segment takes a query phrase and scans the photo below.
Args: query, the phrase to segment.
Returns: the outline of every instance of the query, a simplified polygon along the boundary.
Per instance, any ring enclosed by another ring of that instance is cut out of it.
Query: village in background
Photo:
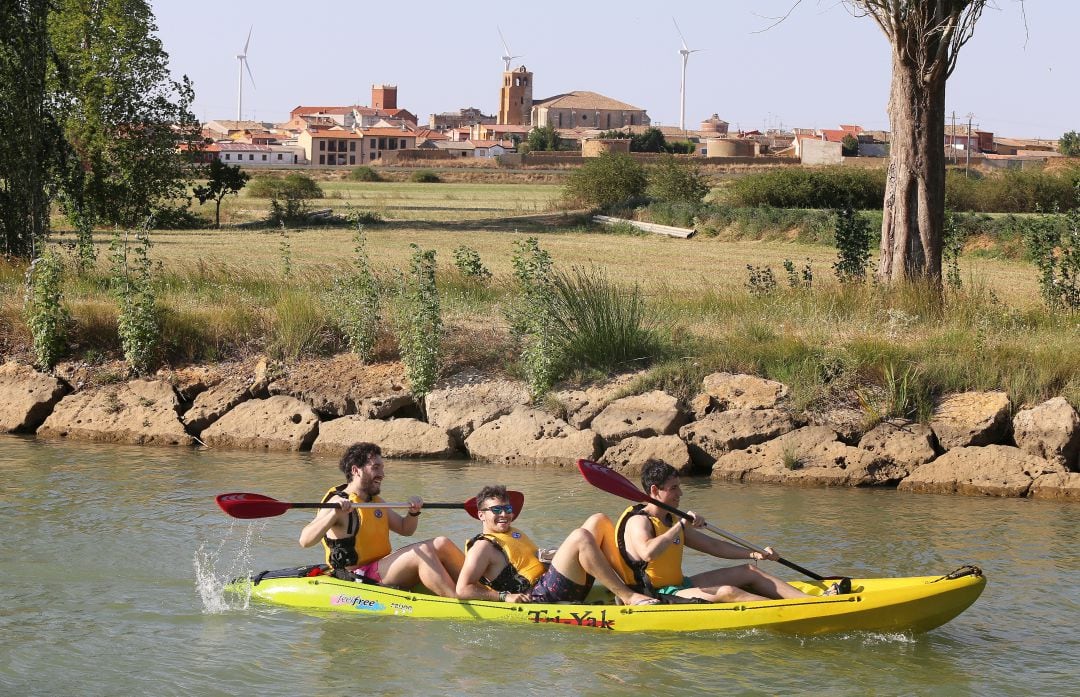
[[[372,84],[370,105],[299,105],[281,122],[220,119],[202,124],[203,141],[195,158],[206,163],[213,159],[246,167],[314,167],[335,168],[377,164],[405,164],[420,160],[457,160],[463,158],[497,158],[500,165],[570,163],[606,152],[630,152],[631,137],[656,128],[668,143],[683,143],[683,152],[692,153],[704,163],[729,164],[840,164],[853,156],[868,164],[888,157],[889,133],[841,123],[836,128],[784,127],[755,130],[735,130],[715,112],[695,128],[653,125],[646,109],[590,90],[575,90],[540,99],[533,99],[533,73],[524,66],[508,69],[502,74],[498,112],[492,116],[473,106],[448,113],[430,114],[422,126],[417,115],[399,105],[397,84]],[[1060,157],[1055,140],[1004,137],[980,129],[976,123],[953,115],[946,125],[943,145],[951,163],[1005,168]],[[558,151],[529,150],[528,135],[535,129],[545,129],[558,135]]]

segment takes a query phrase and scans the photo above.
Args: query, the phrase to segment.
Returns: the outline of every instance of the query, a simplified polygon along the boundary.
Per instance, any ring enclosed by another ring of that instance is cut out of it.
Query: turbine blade
[[[512,53],[503,35],[502,34],[501,29],[497,25],[497,30],[501,41],[504,47],[505,53],[508,56]]]
[[[683,50],[689,50],[686,43],[685,38],[682,33],[674,17],[672,19],[674,25],[681,40]]]
[[[249,32],[246,39],[242,53],[246,56],[253,28],[253,24],[249,28]]]
[[[250,79],[253,89],[257,89],[255,85],[254,79],[248,62],[245,56],[243,63],[246,69]]]

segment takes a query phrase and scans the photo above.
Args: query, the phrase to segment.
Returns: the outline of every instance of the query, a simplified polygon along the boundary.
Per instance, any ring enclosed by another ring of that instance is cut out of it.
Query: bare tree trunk
[[[926,279],[937,285],[941,282],[941,255],[944,220],[944,194],[945,172],[944,135],[946,75],[944,71],[929,78],[894,48],[891,90],[889,106],[892,139],[883,212],[878,277],[885,281]]]

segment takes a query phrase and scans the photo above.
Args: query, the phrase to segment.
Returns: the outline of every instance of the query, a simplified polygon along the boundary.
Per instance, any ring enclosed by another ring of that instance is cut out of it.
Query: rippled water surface
[[[762,633],[604,635],[559,628],[321,615],[240,603],[219,593],[225,579],[253,570],[319,562],[317,551],[300,549],[294,540],[311,513],[300,511],[256,522],[235,521],[218,510],[212,497],[226,491],[254,491],[286,501],[315,500],[338,479],[335,460],[306,455],[60,444],[0,438],[0,694],[124,695],[447,694],[473,690],[478,694],[805,694],[853,695],[1064,694],[1080,672],[1080,639],[1077,634],[1080,506],[1046,502],[908,495],[890,491],[798,489],[688,481],[684,503],[721,527],[760,544],[775,544],[787,558],[822,573],[871,576],[930,575],[975,562],[985,570],[990,584],[980,600],[955,621],[918,637],[855,634],[801,639]],[[522,526],[543,546],[553,546],[589,513],[600,510],[616,516],[624,502],[591,487],[572,471],[506,469],[462,462],[390,463],[383,493],[388,500],[420,494],[430,501],[464,501],[489,481],[502,481],[526,492]],[[479,525],[462,511],[429,511],[422,517],[417,539],[442,533],[463,542]],[[704,570],[710,561],[690,551],[687,570]]]

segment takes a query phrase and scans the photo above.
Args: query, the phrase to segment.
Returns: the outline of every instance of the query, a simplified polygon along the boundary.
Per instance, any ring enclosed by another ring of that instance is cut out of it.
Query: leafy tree
[[[561,140],[555,128],[550,126],[536,127],[529,132],[527,141],[530,151],[555,151],[560,150]]]
[[[71,151],[61,184],[63,208],[78,226],[106,223],[131,227],[143,222],[157,202],[178,198],[186,192],[189,180],[188,164],[178,150],[178,143],[196,143],[198,124],[189,107],[195,94],[187,77],[174,81],[168,68],[168,56],[157,37],[155,20],[148,0],[55,0],[49,19],[49,38],[55,62],[51,76],[52,103]]]
[[[638,152],[648,152],[657,153],[666,151],[666,140],[662,132],[653,126],[640,133],[633,136],[631,140],[631,151]]]
[[[647,178],[644,168],[626,153],[605,153],[598,157],[589,159],[582,167],[571,174],[564,189],[566,198],[580,205],[604,208],[640,198],[645,194],[647,183]]]
[[[1080,135],[1074,129],[1064,134],[1060,139],[1058,145],[1058,149],[1061,154],[1066,156],[1073,157],[1080,156]]]
[[[204,185],[196,186],[193,191],[194,196],[199,200],[200,204],[204,204],[209,200],[215,201],[215,228],[220,228],[220,206],[224,197],[229,194],[237,194],[246,184],[249,179],[250,175],[242,171],[239,165],[228,165],[215,158],[211,162],[206,171],[208,182]]]
[[[849,157],[857,156],[859,151],[859,141],[855,136],[849,133],[844,136],[841,142],[842,148],[842,156]]]
[[[649,182],[647,191],[650,197],[662,201],[700,204],[710,189],[705,179],[701,174],[696,165],[688,161],[678,159],[672,155],[667,155],[649,173],[648,178]]]
[[[0,88],[0,189],[0,254],[27,258],[35,258],[49,229],[50,175],[60,153],[57,124],[46,104],[48,99],[47,78],[49,51],[47,24],[49,5],[42,2],[15,2],[4,0],[0,6]]]
[[[988,0],[951,0],[947,2],[927,2],[923,0],[846,0],[857,13],[870,17],[884,33],[892,48],[892,79],[888,110],[892,135],[890,163],[884,202],[878,274],[885,281],[925,278],[940,286],[942,271],[942,258],[945,209],[945,173],[944,134],[946,82],[954,70],[960,50],[971,37]]]

